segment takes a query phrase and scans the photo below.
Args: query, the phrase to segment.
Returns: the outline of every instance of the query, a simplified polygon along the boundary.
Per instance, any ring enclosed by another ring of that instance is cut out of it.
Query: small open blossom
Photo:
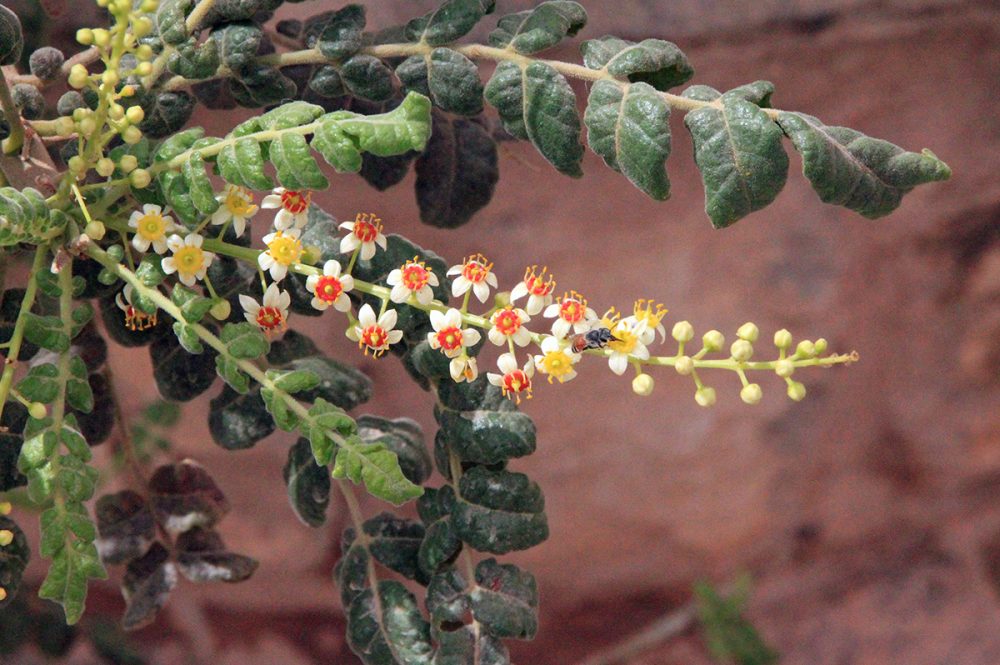
[[[533,361],[530,357],[524,367],[519,369],[514,353],[503,353],[498,360],[498,364],[501,374],[487,373],[487,378],[490,383],[500,387],[504,396],[515,401],[520,405],[522,393],[527,400],[532,398],[532,379],[535,369]]]
[[[262,303],[258,303],[254,298],[246,295],[239,295],[239,301],[243,309],[247,321],[260,327],[269,337],[284,331],[287,327],[288,308],[290,304],[290,296],[288,292],[280,290],[276,283],[272,283],[266,290],[263,296]]]
[[[300,231],[296,229],[292,229],[285,231],[276,231],[263,237],[263,241],[267,246],[267,250],[258,255],[258,263],[260,268],[270,272],[271,277],[276,281],[282,280],[287,273],[288,267],[300,260],[303,250],[300,238]]]
[[[601,320],[603,326],[609,329],[615,339],[609,342],[606,348],[610,350],[609,361],[609,366],[615,374],[620,375],[624,373],[627,368],[630,359],[646,360],[651,356],[643,340],[647,331],[647,319],[638,320],[632,316],[621,319],[619,314],[612,308]]]
[[[552,334],[560,338],[565,337],[572,330],[576,333],[583,333],[591,329],[592,323],[598,319],[596,312],[587,306],[587,300],[581,295],[575,291],[570,291],[559,298],[558,302],[550,305],[546,308],[543,314],[546,318],[557,318],[552,327]]]
[[[264,197],[261,203],[261,209],[279,209],[273,221],[274,228],[278,230],[286,230],[292,228],[303,229],[308,221],[308,210],[311,200],[311,192],[307,190],[291,190],[281,187],[273,189],[273,193]]]
[[[366,355],[369,350],[376,359],[383,354],[391,345],[399,342],[403,335],[402,331],[393,329],[397,321],[397,314],[395,310],[390,309],[381,314],[377,320],[374,311],[370,305],[366,304],[360,308],[357,324],[348,329],[346,334],[349,339],[358,342],[359,348],[363,349]]]
[[[430,320],[434,331],[428,334],[428,342],[433,349],[440,349],[448,358],[455,358],[465,353],[465,348],[474,345],[480,341],[481,335],[479,331],[473,328],[462,329],[462,316],[458,309],[451,308],[445,313],[435,310],[430,311]]]
[[[350,309],[350,300],[346,294],[353,289],[354,285],[353,277],[349,275],[341,275],[341,266],[337,260],[329,260],[324,263],[322,275],[311,275],[307,278],[306,285],[307,290],[315,295],[310,303],[315,309],[323,311],[332,305],[338,311],[345,312]]]
[[[482,254],[477,254],[468,258],[461,264],[453,266],[448,270],[447,275],[458,275],[454,280],[452,286],[452,297],[460,297],[471,289],[479,301],[485,303],[489,295],[490,287],[496,288],[498,284],[496,276],[492,271],[493,264],[486,259]]]
[[[161,264],[162,270],[168,275],[176,272],[180,281],[187,286],[192,286],[199,280],[204,278],[207,270],[216,255],[202,249],[203,237],[195,233],[191,233],[183,238],[176,234],[169,237],[167,243],[173,255],[162,259]]]
[[[174,224],[170,216],[163,214],[160,206],[149,204],[144,204],[141,211],[134,211],[129,218],[128,225],[135,230],[132,240],[132,244],[137,251],[144,252],[148,251],[151,245],[157,254],[164,254],[167,250],[167,238],[174,229]]]
[[[123,290],[116,295],[115,301],[117,305],[125,314],[125,324],[128,329],[132,331],[139,331],[148,329],[154,327],[157,323],[157,313],[149,314],[137,308],[133,303],[133,288],[130,284],[126,284]]]
[[[562,383],[573,379],[577,374],[572,366],[580,359],[580,354],[571,353],[564,345],[563,341],[553,336],[548,336],[542,341],[541,348],[542,354],[534,356],[534,363],[539,372],[548,376],[548,383],[555,379]]]
[[[523,309],[508,306],[495,312],[490,319],[492,326],[488,332],[489,340],[499,346],[507,344],[509,339],[519,346],[526,346],[531,340],[531,333],[523,324],[531,319]]]
[[[553,294],[556,284],[554,278],[550,276],[546,279],[547,267],[543,267],[540,273],[536,273],[537,265],[526,268],[523,280],[510,291],[510,299],[512,303],[528,294],[528,300],[524,310],[531,315],[537,314],[553,302]]]
[[[422,262],[418,261],[418,256],[412,259],[408,261],[400,268],[392,270],[387,277],[387,282],[392,288],[390,295],[390,300],[395,303],[403,303],[413,294],[419,304],[428,305],[433,299],[432,287],[440,285],[436,275]]]
[[[238,238],[245,232],[247,221],[257,213],[258,207],[253,201],[253,195],[251,191],[244,187],[229,184],[216,198],[221,204],[211,217],[211,224],[216,225],[223,225],[232,220],[234,232]]]
[[[645,321],[646,327],[641,337],[642,343],[646,345],[650,344],[655,340],[656,332],[660,332],[661,344],[666,338],[666,331],[662,321],[668,311],[663,305],[651,300],[640,299],[635,301],[634,306],[634,316],[630,317],[640,322]]]
[[[340,224],[338,228],[343,228],[349,231],[348,235],[341,239],[340,250],[341,254],[348,254],[360,247],[360,258],[365,261],[370,259],[376,254],[376,245],[385,250],[387,246],[387,239],[382,233],[382,221],[372,213],[358,213],[354,222],[345,222]]]
[[[457,383],[474,381],[478,376],[478,367],[476,358],[464,354],[452,359],[449,364],[449,372],[453,380]]]

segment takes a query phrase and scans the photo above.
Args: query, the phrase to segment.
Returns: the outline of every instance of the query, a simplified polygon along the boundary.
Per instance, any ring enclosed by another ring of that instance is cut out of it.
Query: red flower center
[[[275,307],[264,306],[257,312],[256,320],[259,327],[266,331],[278,329],[284,326],[285,322],[285,318],[280,309]]]
[[[384,329],[377,325],[366,327],[361,333],[360,340],[363,344],[373,349],[379,349],[387,344],[388,336]]]
[[[549,295],[555,289],[555,284],[553,280],[544,281],[542,277],[529,277],[525,282],[526,285],[530,294],[540,296]]]
[[[324,275],[320,276],[316,284],[315,294],[320,300],[331,303],[337,300],[344,290],[339,279],[336,277]]]
[[[517,369],[505,374],[503,378],[503,387],[506,392],[517,393],[530,390],[531,386],[531,380],[523,370]]]
[[[373,242],[377,238],[379,231],[377,227],[372,223],[367,221],[357,220],[353,228],[353,232],[358,239],[362,242]]]
[[[402,284],[408,289],[412,291],[416,291],[428,284],[429,278],[429,273],[422,265],[414,263],[410,263],[402,268]]]
[[[447,327],[437,333],[437,339],[441,348],[448,351],[456,350],[462,348],[463,335],[462,331],[456,327]]]
[[[503,335],[508,336],[515,334],[520,328],[522,324],[520,317],[517,312],[512,309],[505,309],[497,313],[494,324],[497,330]]]
[[[574,323],[582,320],[585,313],[585,307],[578,301],[572,299],[568,299],[561,302],[559,313],[560,317],[567,322]]]
[[[283,208],[291,213],[296,214],[300,213],[306,210],[310,204],[311,192],[306,191],[286,190],[281,194],[281,204]]]
[[[463,267],[462,274],[465,278],[474,283],[479,283],[486,279],[486,278],[489,273],[489,268],[476,261],[468,261]]]

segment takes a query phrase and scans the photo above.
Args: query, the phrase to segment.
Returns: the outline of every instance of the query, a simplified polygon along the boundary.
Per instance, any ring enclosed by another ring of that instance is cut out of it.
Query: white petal
[[[388,344],[396,344],[401,340],[403,336],[403,332],[400,330],[393,330],[389,331],[387,336]]]
[[[253,298],[244,294],[240,294],[238,297],[241,307],[247,312],[252,313],[255,317],[262,306]]]
[[[536,315],[545,308],[547,301],[546,297],[532,294],[529,298],[525,308],[526,312],[532,315]]]
[[[428,284],[432,286],[439,286],[440,283],[436,275],[432,271],[428,271]]]
[[[353,290],[354,286],[354,278],[350,275],[345,275],[339,278],[343,291],[346,292]]]
[[[361,245],[360,259],[365,260],[370,260],[374,256],[376,252],[376,248],[374,243],[366,242]]]
[[[545,353],[561,350],[561,345],[558,338],[552,336],[548,336],[543,339],[541,346],[541,350]]]
[[[438,310],[430,310],[430,320],[435,331],[439,331],[445,327],[445,314]]]
[[[184,285],[189,286],[194,286],[196,282],[196,276],[191,274],[186,274],[178,273],[179,279]]]
[[[493,385],[500,386],[502,383],[503,377],[501,374],[491,373],[487,373],[487,378],[489,382]]]
[[[563,319],[559,318],[553,323],[552,330],[553,335],[558,338],[562,338],[566,336],[570,330],[571,324]]]
[[[359,309],[358,321],[361,328],[368,328],[376,323],[376,319],[374,311],[369,304],[365,304]]]
[[[148,251],[150,243],[148,239],[144,238],[137,234],[132,237],[132,245],[137,251],[144,252]]]
[[[271,194],[264,197],[261,203],[261,208],[266,209],[272,209],[281,207],[281,198],[280,194]]]
[[[386,279],[388,285],[393,286],[399,285],[402,280],[402,271],[399,269],[393,269],[388,275]]]
[[[258,264],[261,269],[267,271],[274,263],[274,259],[267,252],[263,252],[258,255]]]
[[[632,353],[633,357],[643,360],[649,359],[650,355],[648,349],[642,344],[638,344]]]
[[[488,337],[491,342],[496,345],[501,346],[506,344],[507,340],[506,336],[501,333],[498,329],[494,327],[488,331]]]
[[[387,248],[387,238],[382,233],[378,233],[376,237],[375,242],[377,244],[384,250]]]
[[[462,358],[454,358],[449,364],[449,369],[451,377],[457,383],[462,376],[466,365],[466,360]]]
[[[531,340],[531,332],[527,329],[521,326],[511,337],[516,345],[523,347],[529,344]]]
[[[478,330],[471,328],[463,330],[462,341],[463,346],[472,346],[478,343],[481,339],[481,334]]]
[[[202,245],[204,240],[202,236],[198,234],[194,233],[190,233],[184,238],[185,245],[200,248]]]
[[[354,222],[343,222],[337,227],[340,228],[346,229],[349,231],[353,231],[355,225]]]
[[[463,267],[462,265],[456,265],[449,268],[446,274],[448,276],[454,275],[461,274]]]
[[[450,308],[446,313],[444,319],[444,323],[446,327],[456,327],[460,328],[462,323],[462,317],[460,311],[454,308]]]
[[[287,230],[294,226],[294,216],[283,208],[278,211],[273,222],[275,228],[282,230]]]
[[[552,318],[558,316],[560,308],[560,304],[553,303],[546,308],[543,314],[544,318]],[[528,310],[530,313],[530,308],[531,304],[529,299]]]
[[[395,309],[388,309],[378,317],[378,325],[387,331],[395,327],[398,315]]]
[[[334,301],[333,305],[335,309],[341,312],[346,312],[350,309],[351,305],[350,299],[344,293],[340,293],[342,294]]]
[[[486,282],[495,289],[498,285],[497,277],[493,272],[489,272],[486,277]]]
[[[144,215],[139,211],[135,211],[131,213],[128,221],[128,225],[133,228],[138,228],[138,220]]]
[[[278,305],[279,288],[276,284],[272,283],[266,289],[263,296],[263,306],[274,307]]]
[[[610,368],[616,375],[622,375],[626,370],[628,366],[628,360],[626,355],[618,352],[611,354],[609,361]]]
[[[327,276],[331,276],[338,277],[341,271],[341,267],[340,263],[336,260],[330,260],[326,261],[323,265],[323,274]]]
[[[151,204],[143,204],[143,214],[154,214],[158,215],[163,211],[159,205]]]
[[[174,252],[175,252],[184,246],[184,240],[180,236],[175,234],[170,236],[167,240],[168,247]]]
[[[577,376],[577,372],[574,370],[570,370],[569,372],[561,376],[558,380],[562,383],[571,380]]]
[[[402,284],[398,283],[392,287],[390,294],[390,301],[399,304],[404,302],[410,297],[410,290]]]
[[[309,292],[315,293],[316,285],[319,280],[319,275],[308,275],[306,282],[306,287]]]
[[[284,265],[277,262],[274,262],[271,266],[269,271],[271,276],[274,281],[282,281],[287,274],[287,266]]]
[[[523,281],[517,284],[510,292],[510,299],[512,302],[528,294],[528,289]]]
[[[353,235],[347,235],[341,239],[340,246],[340,254],[347,254],[352,252],[360,245],[360,241]]]
[[[177,269],[175,261],[173,257],[166,257],[161,260],[161,268],[165,274],[172,274],[178,271]]]
[[[486,283],[482,282],[478,282],[473,285],[473,289],[474,293],[477,298],[481,303],[485,303],[489,296],[490,291],[490,287]]]
[[[246,225],[247,219],[244,217],[238,217],[234,216],[233,223],[233,227],[236,237],[241,237],[244,233],[246,229]]]
[[[164,254],[167,250],[167,244],[165,238],[161,237],[153,241],[152,244],[154,251],[158,254]]]
[[[506,374],[515,370],[518,368],[516,359],[515,359],[514,355],[508,352],[499,356],[498,361],[498,366],[501,371]]]
[[[422,305],[428,305],[433,299],[434,295],[432,289],[427,284],[418,290],[415,295],[418,302]]]
[[[289,291],[279,291],[279,295],[277,299],[277,305],[282,312],[286,313],[290,305],[290,301],[291,299]]]
[[[452,284],[452,297],[459,297],[469,290],[472,285],[470,281],[461,275],[455,279]]]
[[[322,311],[326,309],[329,305],[329,303],[314,296],[311,300],[311,306],[316,309]]]

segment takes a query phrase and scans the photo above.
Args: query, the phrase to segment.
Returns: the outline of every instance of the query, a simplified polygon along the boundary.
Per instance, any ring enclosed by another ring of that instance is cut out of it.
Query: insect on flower
[[[618,342],[623,341],[613,335],[611,329],[604,327],[600,327],[571,337],[571,343],[570,348],[575,353],[581,353],[586,350],[591,349],[602,349],[610,343],[614,341]]]

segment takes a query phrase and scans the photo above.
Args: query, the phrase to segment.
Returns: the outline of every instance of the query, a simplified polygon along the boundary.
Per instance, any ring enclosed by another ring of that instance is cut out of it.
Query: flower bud
[[[115,166],[113,161],[106,157],[99,159],[95,167],[98,174],[104,177],[108,177],[114,172]]]
[[[648,396],[652,393],[654,386],[654,380],[649,374],[639,374],[632,380],[632,388],[634,393],[641,396]]]
[[[29,406],[28,410],[31,417],[38,420],[44,419],[48,413],[45,404],[38,402],[32,402]]]
[[[759,384],[753,383],[743,387],[740,393],[741,399],[746,403],[752,405],[758,404],[762,398],[762,390]]]
[[[156,11],[159,5],[158,0],[143,0],[140,6],[140,11],[147,13],[151,13]]]
[[[141,38],[149,34],[152,29],[152,21],[147,17],[139,17],[133,21],[132,28],[134,33],[137,38]]]
[[[13,532],[8,529],[2,529],[0,532],[0,547],[5,547],[13,542],[14,536]]]
[[[77,122],[81,122],[85,118],[92,114],[92,111],[88,108],[82,106],[75,108],[72,112],[72,117],[73,121]],[[82,101],[82,94],[81,96],[81,103]]]
[[[80,133],[85,136],[89,136],[93,134],[97,127],[96,122],[93,115],[86,115],[78,124],[78,128]]]
[[[45,46],[34,51],[29,58],[29,67],[31,74],[44,81],[54,80],[59,74],[65,59],[63,53],[58,49],[53,47]]]
[[[0,601],[4,601],[7,597],[7,592],[5,588],[1,587],[0,588]]]
[[[133,96],[135,94],[135,90],[134,86],[130,85],[125,85],[119,93],[119,96],[125,98]]]
[[[26,84],[15,84],[12,89],[11,94],[13,100],[16,107],[20,110],[20,114],[26,119],[32,120],[41,118],[45,110],[45,100],[39,90],[32,85]]]
[[[494,301],[494,305],[497,309],[501,309],[511,304],[510,293],[509,291],[499,291],[495,294]]]
[[[804,340],[799,342],[796,348],[795,355],[801,358],[810,358],[814,357],[816,353],[814,344],[808,340]]]
[[[673,325],[671,334],[674,339],[680,343],[684,343],[690,341],[694,336],[694,330],[692,325],[687,321],[679,321]]]
[[[61,136],[69,136],[75,132],[75,124],[70,117],[63,117],[56,119],[56,125],[57,133]]]
[[[133,124],[139,124],[144,118],[144,112],[141,106],[133,105],[128,108],[125,115],[129,122]]]
[[[228,300],[221,299],[216,301],[209,311],[210,315],[217,320],[222,321],[227,320],[231,313],[231,305]]]
[[[828,347],[828,341],[824,338],[818,338],[814,343],[814,351],[817,356],[823,354],[827,351]]]
[[[105,226],[102,221],[92,220],[86,224],[84,232],[90,239],[97,241],[101,240],[105,236],[106,230]]]
[[[787,391],[788,397],[797,402],[802,400],[806,394],[806,388],[802,383],[795,381],[791,381],[788,385]]]
[[[110,34],[107,29],[99,29],[92,30],[94,44],[100,47],[106,47],[110,42]]]
[[[93,30],[88,28],[82,28],[76,31],[76,39],[79,44],[89,46],[93,44],[94,38]]]
[[[777,348],[782,349],[787,349],[791,347],[793,340],[791,333],[786,329],[781,329],[774,334],[774,343]]]
[[[112,103],[109,108],[108,114],[110,118],[116,121],[121,121],[125,116],[125,110],[121,105],[116,103]]]
[[[721,350],[725,343],[725,338],[723,334],[717,330],[711,330],[703,335],[703,346],[709,351],[717,351]]]
[[[775,373],[780,377],[785,378],[789,377],[794,373],[795,369],[794,363],[789,359],[779,359],[775,364]]]
[[[740,339],[745,340],[751,343],[757,341],[759,334],[759,329],[753,322],[747,322],[738,329],[736,334]]]
[[[122,156],[119,162],[119,166],[124,173],[130,173],[139,165],[136,156],[127,154]]]
[[[704,386],[696,391],[695,398],[696,402],[701,406],[705,407],[709,407],[715,404],[716,400],[716,393],[713,387]]]
[[[685,376],[690,375],[694,369],[694,362],[690,357],[685,355],[676,359],[675,364],[675,368],[678,373]]]
[[[68,78],[68,82],[71,87],[78,89],[83,88],[86,84],[89,75],[85,66],[79,63],[72,65]]]
[[[733,358],[739,362],[744,362],[749,360],[753,354],[753,347],[751,343],[744,339],[739,339],[731,345],[731,354]]]
[[[0,516],[6,516],[11,513],[13,508],[12,504],[8,501],[0,502]]]
[[[140,63],[136,66],[134,71],[136,75],[141,76],[149,76],[152,72],[152,65],[149,61],[145,61]]]
[[[134,144],[139,142],[142,138],[142,132],[135,126],[130,126],[122,132],[122,137],[125,142],[129,144]]]
[[[103,84],[111,88],[115,87],[119,83],[120,79],[119,75],[115,70],[108,69],[103,72],[101,76],[101,80]]]
[[[67,164],[69,169],[76,174],[86,171],[87,167],[86,161],[80,155],[75,155],[70,158]]]
[[[148,44],[142,44],[137,47],[135,54],[138,60],[144,61],[152,59],[154,53],[152,47]]]
[[[146,169],[136,169],[129,174],[129,180],[131,185],[139,189],[143,189],[149,185],[151,181],[151,175]]]

